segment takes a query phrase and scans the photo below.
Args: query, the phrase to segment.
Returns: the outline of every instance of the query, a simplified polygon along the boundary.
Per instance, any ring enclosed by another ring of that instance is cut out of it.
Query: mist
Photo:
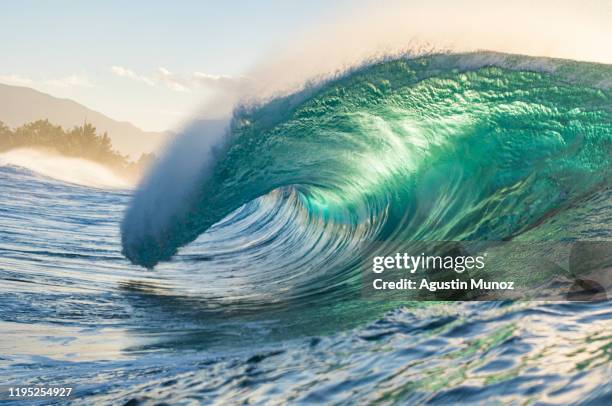
[[[132,187],[128,182],[119,177],[106,167],[97,163],[84,159],[67,157],[50,152],[33,149],[15,149],[6,152],[0,153],[0,166],[15,166],[22,167],[41,175],[65,182],[85,186],[108,189],[126,189]]]

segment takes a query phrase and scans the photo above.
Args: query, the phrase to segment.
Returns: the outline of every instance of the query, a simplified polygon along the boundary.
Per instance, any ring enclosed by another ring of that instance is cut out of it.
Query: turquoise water
[[[611,66],[607,65],[481,53],[377,61],[261,105],[238,107],[227,134],[217,138],[200,163],[172,150],[137,191],[113,191],[70,185],[13,166],[0,168],[0,381],[20,385],[75,385],[75,404],[207,403],[455,404],[459,402],[514,404],[608,404],[612,402],[611,303],[490,302],[435,303],[367,301],[361,297],[359,252],[375,241],[391,252],[396,242],[411,240],[609,241],[612,237],[612,192],[610,185],[612,150]],[[180,161],[188,177],[175,177],[166,164]]]
[[[216,146],[214,165],[208,162],[178,205],[161,210],[158,205],[164,190],[164,173],[158,173],[137,192],[123,223],[122,236],[125,255],[135,263],[150,266],[170,258],[178,249],[244,204],[279,189],[296,194],[296,213],[322,225],[312,227],[332,227],[331,238],[352,241],[367,238],[434,241],[453,240],[497,240],[520,234],[551,212],[609,185],[612,151],[611,66],[483,53],[462,55],[441,55],[374,63],[297,93],[257,106],[237,108],[224,144]],[[347,245],[346,255],[351,255],[352,245]]]

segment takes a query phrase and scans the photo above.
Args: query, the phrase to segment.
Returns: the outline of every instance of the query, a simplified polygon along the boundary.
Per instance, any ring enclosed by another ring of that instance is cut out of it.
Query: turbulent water
[[[174,148],[137,191],[112,191],[78,186],[47,178],[13,166],[0,167],[0,381],[18,384],[74,384],[78,403],[160,402],[245,403],[327,402],[338,404],[371,403],[393,404],[473,402],[609,404],[612,400],[612,306],[609,301],[593,303],[543,303],[527,302],[433,303],[366,301],[361,295],[359,254],[373,242],[392,253],[396,242],[410,240],[608,241],[612,239],[612,89],[612,66],[588,63],[483,53],[391,59],[372,63],[265,104],[238,108],[226,134],[203,152],[202,161],[192,162]],[[177,161],[180,169],[164,170]]]

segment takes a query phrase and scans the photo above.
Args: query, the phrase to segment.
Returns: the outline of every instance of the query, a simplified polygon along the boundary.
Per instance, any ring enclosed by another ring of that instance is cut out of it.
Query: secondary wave
[[[0,154],[0,165],[5,166],[9,165],[22,167],[35,172],[41,175],[65,182],[92,187],[111,189],[126,189],[132,186],[120,178],[107,168],[99,164],[84,159],[67,157],[55,154],[32,149],[17,149],[9,151]]]
[[[273,197],[274,204],[259,204],[250,216],[262,216],[261,210],[281,216],[291,224],[276,231],[274,241],[284,243],[267,253],[291,269],[303,269],[307,257],[311,268],[342,270],[353,269],[356,245],[369,241],[444,240],[496,240],[514,238],[589,195],[608,187],[612,156],[611,65],[480,52],[472,54],[447,54],[384,60],[362,66],[330,80],[256,106],[238,107],[224,137],[220,131],[211,138],[192,132],[178,142],[136,192],[121,226],[123,252],[133,263],[149,267],[170,259],[176,252],[218,222],[267,195]],[[266,221],[252,227],[268,227]]]

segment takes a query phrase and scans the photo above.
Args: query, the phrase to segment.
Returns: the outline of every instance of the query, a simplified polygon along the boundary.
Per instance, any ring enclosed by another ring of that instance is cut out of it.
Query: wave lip
[[[609,179],[612,133],[611,90],[605,85],[612,76],[612,67],[607,65],[489,53],[449,54],[386,60],[355,69],[335,79],[255,107],[236,109],[228,136],[202,148],[190,148],[198,137],[192,132],[181,148],[175,148],[138,191],[121,227],[124,254],[134,263],[149,267],[170,259],[179,249],[242,206],[275,190],[295,192],[294,211],[302,213],[330,237],[361,226],[370,231],[354,234],[355,238],[440,241],[474,239],[502,240],[516,236],[598,188]],[[180,162],[185,171],[179,174],[163,169],[170,162]],[[353,243],[339,246],[337,255],[351,255],[342,249]]]
[[[161,156],[156,164],[142,182],[134,193],[121,225],[121,235],[124,255],[136,264],[151,268],[161,260],[171,258],[183,243],[178,237],[179,233],[174,231],[178,227],[185,229],[193,228],[189,223],[195,215],[185,216],[202,192],[199,186],[211,173],[219,156],[224,148],[228,123],[224,120],[194,122],[183,130],[181,134],[173,140],[165,154]],[[193,234],[193,240],[199,234]]]

